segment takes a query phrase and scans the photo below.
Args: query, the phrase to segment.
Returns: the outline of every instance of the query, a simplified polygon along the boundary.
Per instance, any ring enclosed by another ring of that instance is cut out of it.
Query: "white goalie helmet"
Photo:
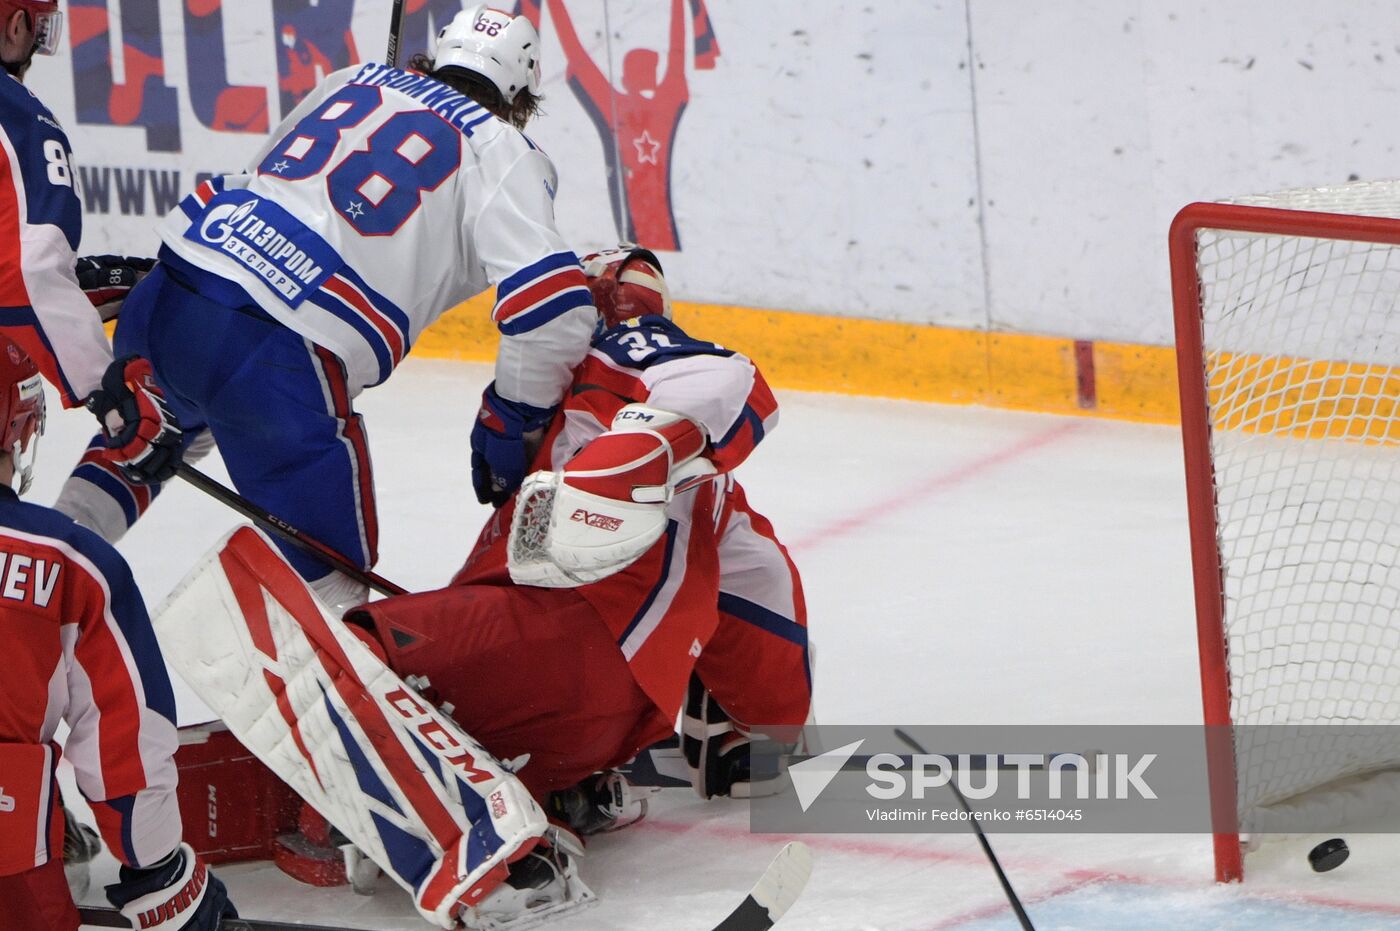
[[[475,5],[460,13],[439,32],[433,56],[435,69],[459,68],[482,75],[496,86],[507,105],[511,104],[522,89],[536,96],[540,86],[540,68],[539,64],[540,38],[533,24],[525,16],[516,16],[482,5]]]

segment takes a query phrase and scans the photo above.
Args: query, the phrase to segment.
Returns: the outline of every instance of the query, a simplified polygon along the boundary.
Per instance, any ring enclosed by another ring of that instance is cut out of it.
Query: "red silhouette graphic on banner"
[[[230,85],[227,79],[223,9],[223,0],[185,0],[184,24],[187,62],[199,61],[199,67],[189,67],[189,92],[191,105],[200,122],[217,131],[265,134],[269,130],[268,94],[264,86]]]
[[[361,61],[350,28],[354,0],[281,0],[275,5],[274,14],[279,43],[279,88],[284,116],[298,103],[329,74]]]
[[[77,117],[79,124],[111,126],[144,126],[148,150],[156,152],[180,152],[179,100],[175,88],[167,83],[158,0],[127,0],[120,7],[120,21],[123,40],[120,46],[113,47],[110,26],[109,0],[70,0],[68,7],[71,36]],[[119,84],[114,76],[113,60],[121,60],[124,79]]]
[[[566,81],[589,114],[602,137],[608,166],[610,196],[620,237],[656,250],[679,251],[681,246],[672,204],[671,173],[673,148],[680,119],[689,100],[685,42],[687,32],[683,0],[672,0],[665,74],[660,73],[660,53],[649,48],[632,48],[622,58],[621,88],[616,88],[583,47],[562,0],[547,0],[550,17],[566,56]],[[720,51],[703,0],[689,0],[693,26],[696,69],[713,68]],[[518,8],[538,26],[540,21],[540,0],[522,0]]]

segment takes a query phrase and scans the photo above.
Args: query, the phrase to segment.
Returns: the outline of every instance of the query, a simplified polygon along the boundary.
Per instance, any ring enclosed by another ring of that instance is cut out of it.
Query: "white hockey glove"
[[[634,403],[623,408],[614,419],[612,429],[591,441],[559,472],[536,472],[522,484],[511,526],[508,548],[508,568],[515,583],[557,589],[592,583],[623,570],[643,554],[664,534],[667,523],[666,506],[676,494],[686,491],[715,473],[715,465],[701,455],[709,443],[702,427],[679,415]]]

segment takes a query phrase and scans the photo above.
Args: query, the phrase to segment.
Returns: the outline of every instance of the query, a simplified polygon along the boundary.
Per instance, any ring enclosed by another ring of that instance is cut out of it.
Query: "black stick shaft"
[[[1036,931],[1019,898],[1014,890],[978,820],[973,816],[967,800],[956,784],[956,775],[948,781],[948,785],[966,814],[981,846],[992,866],[1015,915],[1024,931]],[[896,728],[894,733],[902,741],[918,754],[926,753],[923,747],[902,729]]]
[[[408,594],[407,590],[371,571],[364,570],[335,550],[257,505],[188,464],[182,463],[176,473],[188,482],[252,521],[260,527],[297,545],[329,566],[384,595]]]
[[[390,67],[395,68],[399,67],[402,50],[402,40],[406,8],[406,0],[394,0],[391,15],[391,20],[386,57],[386,64]]]

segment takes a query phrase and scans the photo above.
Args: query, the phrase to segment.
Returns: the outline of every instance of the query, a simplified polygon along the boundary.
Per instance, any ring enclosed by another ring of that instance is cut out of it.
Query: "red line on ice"
[[[1006,464],[1051,444],[1080,428],[1083,424],[1077,420],[1063,423],[916,484],[903,488],[896,494],[805,535],[789,547],[795,551],[820,545],[876,522],[907,507],[911,502],[929,497],[981,475],[986,470]]]
[[[724,824],[671,822],[649,817],[632,830],[653,830],[675,835],[702,834],[723,842],[748,841],[756,845],[769,846],[800,839],[814,849],[856,856],[970,866],[986,869],[991,882],[991,867],[979,849],[960,851],[937,850],[908,846],[852,835],[780,835],[754,834],[745,828]],[[1182,890],[1202,890],[1214,887],[1208,866],[1202,866],[1202,880],[1128,873],[1109,869],[1071,869],[1040,859],[1010,860],[1000,857],[1015,886],[1017,873],[1057,876],[1063,881],[1051,889],[1030,893],[1021,892],[1023,903],[1035,903],[1049,900],[1087,886],[1112,883]],[[1332,908],[1376,914],[1400,915],[1400,903],[1360,901],[1325,895],[1242,890],[1242,898],[1288,904]],[[964,923],[1011,911],[1008,903],[1002,898],[932,925],[920,926],[919,931],[942,931]]]

